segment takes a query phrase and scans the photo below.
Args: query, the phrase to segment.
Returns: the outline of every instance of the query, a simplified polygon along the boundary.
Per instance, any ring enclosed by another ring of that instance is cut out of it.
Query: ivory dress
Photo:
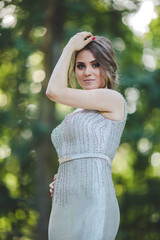
[[[112,161],[117,151],[127,118],[127,104],[124,98],[125,110],[125,115],[124,119],[120,121],[116,121],[108,119],[103,116],[96,110],[81,109],[79,108],[68,114],[62,122],[51,132],[51,140],[57,152],[58,156],[59,165],[54,187],[52,202],[52,207],[49,220],[48,233],[49,240],[114,240],[116,236],[119,227],[120,217],[119,208],[112,179],[111,166]]]

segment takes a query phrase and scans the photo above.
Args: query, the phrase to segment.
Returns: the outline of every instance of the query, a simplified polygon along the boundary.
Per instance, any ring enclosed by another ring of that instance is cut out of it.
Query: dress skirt
[[[116,236],[119,227],[120,217],[119,208],[112,179],[111,168],[110,164],[105,159],[94,157],[89,158],[73,159],[73,160],[64,162],[60,164],[58,170],[54,186],[54,189],[52,201],[52,206],[49,220],[48,233],[49,240],[114,240]]]

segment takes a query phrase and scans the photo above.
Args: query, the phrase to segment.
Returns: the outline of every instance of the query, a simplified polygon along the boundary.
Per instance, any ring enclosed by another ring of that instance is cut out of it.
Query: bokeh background
[[[51,210],[51,199],[49,191],[49,185],[58,169],[58,159],[50,137],[51,131],[64,119],[65,115],[71,113],[74,109],[67,106],[52,102],[45,94],[49,78],[55,64],[68,40],[76,33],[80,31],[90,31],[95,35],[102,35],[107,37],[111,40],[115,50],[119,68],[120,83],[119,90],[127,100],[128,106],[128,118],[121,142],[113,163],[113,178],[121,213],[121,222],[116,240],[160,240],[160,234],[160,2],[156,0],[74,0],[0,0],[0,7],[0,240],[47,240],[49,215]]]

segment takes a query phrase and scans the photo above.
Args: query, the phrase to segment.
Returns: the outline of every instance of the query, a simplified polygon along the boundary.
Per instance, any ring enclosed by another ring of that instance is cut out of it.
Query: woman
[[[50,240],[114,240],[118,230],[120,217],[119,209],[112,179],[111,168],[111,163],[116,153],[127,118],[127,105],[123,96],[117,91],[114,88],[117,76],[117,66],[115,59],[114,52],[110,42],[107,38],[99,36],[94,36],[89,32],[80,32],[73,36],[65,47],[59,60],[52,73],[47,89],[46,94],[52,101],[56,102],[77,108],[73,113],[67,115],[60,125],[59,125],[52,131],[51,138],[58,154],[59,167],[56,176],[54,191],[52,200],[52,208],[50,216],[48,232]],[[74,75],[82,89],[75,89],[74,80]],[[68,88],[68,70],[70,84],[72,88]],[[51,190],[54,183],[50,183]]]

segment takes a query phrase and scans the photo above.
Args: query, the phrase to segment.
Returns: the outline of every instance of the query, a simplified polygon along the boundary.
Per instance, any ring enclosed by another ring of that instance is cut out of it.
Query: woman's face
[[[100,66],[92,52],[93,51],[87,50],[82,50],[77,54],[75,66],[75,73],[79,84],[82,88],[86,90],[93,89],[102,88],[104,87],[106,83],[104,79],[101,71]]]

